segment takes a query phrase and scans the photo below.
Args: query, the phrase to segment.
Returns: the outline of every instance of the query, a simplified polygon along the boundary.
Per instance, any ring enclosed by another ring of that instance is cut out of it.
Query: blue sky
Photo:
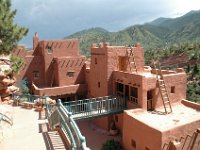
[[[29,28],[29,33],[20,43],[28,47],[32,47],[32,38],[35,32],[38,32],[40,39],[61,39],[69,35],[79,31],[93,27],[101,27],[106,29],[109,31],[118,31],[135,24],[142,24],[153,20],[159,17],[177,17],[182,15],[192,10],[200,10],[200,0],[12,0],[13,9],[17,9],[17,14],[15,20],[16,23],[25,27]]]

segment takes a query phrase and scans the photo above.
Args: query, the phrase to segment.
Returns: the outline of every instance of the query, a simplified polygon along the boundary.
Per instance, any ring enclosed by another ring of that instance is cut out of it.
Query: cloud
[[[19,24],[29,28],[29,32],[28,36],[23,39],[22,42],[30,46],[32,43],[32,37],[36,31],[40,33],[39,34],[41,39],[61,39],[66,36],[78,31],[89,28],[94,27],[102,27],[110,31],[116,31],[121,30],[131,25],[144,23],[145,22],[150,21],[159,17],[170,17],[176,14],[181,10],[179,4],[187,5],[187,3],[180,0],[139,0],[141,1],[135,0],[12,0],[13,8],[18,10],[16,18],[16,22]],[[200,1],[198,0],[190,0],[190,2],[195,1]]]

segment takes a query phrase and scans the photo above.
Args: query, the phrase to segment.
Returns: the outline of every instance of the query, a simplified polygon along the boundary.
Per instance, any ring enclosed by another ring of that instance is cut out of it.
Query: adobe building
[[[26,79],[31,93],[33,94],[42,96],[47,95],[56,99],[60,98],[64,101],[70,100],[74,100],[80,98],[84,98],[86,94],[87,90],[87,85],[85,81],[85,56],[81,56],[79,53],[79,42],[77,39],[63,40],[44,40],[40,41],[37,32],[33,38],[33,50],[26,51],[22,49],[16,49],[12,52],[16,55],[24,58],[25,62],[25,66],[20,73],[20,76],[18,76],[19,83],[22,79]]]
[[[186,138],[187,135],[192,134],[200,127],[200,105],[186,100],[186,74],[183,69],[179,68],[176,71],[162,70],[145,66],[144,61],[144,50],[139,43],[131,47],[121,46],[112,46],[108,43],[91,44],[91,61],[87,63],[84,56],[79,56],[79,44],[78,40],[39,41],[37,33],[33,39],[33,50],[28,52],[20,50],[15,50],[14,53],[26,59],[26,66],[23,70],[19,78],[27,78],[28,82],[32,84],[32,92],[37,95],[45,95],[56,98],[62,98],[63,101],[77,100],[86,97],[99,97],[111,95],[124,99],[127,107],[123,113],[100,118],[93,119],[92,121],[101,128],[110,129],[110,124],[114,121],[122,136],[122,142],[125,150],[135,149],[140,150],[160,150],[171,142],[172,149],[179,149],[184,143],[180,141],[181,137]]]

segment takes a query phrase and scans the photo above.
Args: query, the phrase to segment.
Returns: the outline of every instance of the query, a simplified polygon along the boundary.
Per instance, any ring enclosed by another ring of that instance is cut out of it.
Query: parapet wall
[[[41,43],[44,47],[44,53],[47,54],[51,54],[55,57],[60,57],[75,56],[79,56],[79,41],[76,39],[70,39],[66,40],[55,40],[41,41]]]
[[[185,73],[184,69],[182,68],[177,68],[175,71],[171,70],[166,70],[152,69],[151,72],[153,74],[158,74],[156,73],[164,75],[172,74],[181,73]]]
[[[182,99],[181,103],[186,106],[190,107],[197,110],[200,110],[200,104],[190,101],[183,99]]]
[[[131,116],[135,113],[139,113],[143,111],[142,109],[136,109],[138,110],[134,110],[134,112],[129,111],[125,111],[124,113],[123,120],[123,135],[122,139],[123,143],[123,146],[125,150],[129,150],[133,149],[138,150],[144,150],[148,148],[148,149],[153,150],[161,150],[161,136],[162,138],[161,132],[136,119],[133,117]],[[131,113],[133,114],[130,114]]]

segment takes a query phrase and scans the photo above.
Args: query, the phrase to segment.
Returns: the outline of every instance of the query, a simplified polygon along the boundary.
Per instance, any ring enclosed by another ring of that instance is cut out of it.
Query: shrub
[[[107,142],[102,145],[102,150],[123,150],[122,146],[120,142],[113,139],[107,141],[105,141]]]

